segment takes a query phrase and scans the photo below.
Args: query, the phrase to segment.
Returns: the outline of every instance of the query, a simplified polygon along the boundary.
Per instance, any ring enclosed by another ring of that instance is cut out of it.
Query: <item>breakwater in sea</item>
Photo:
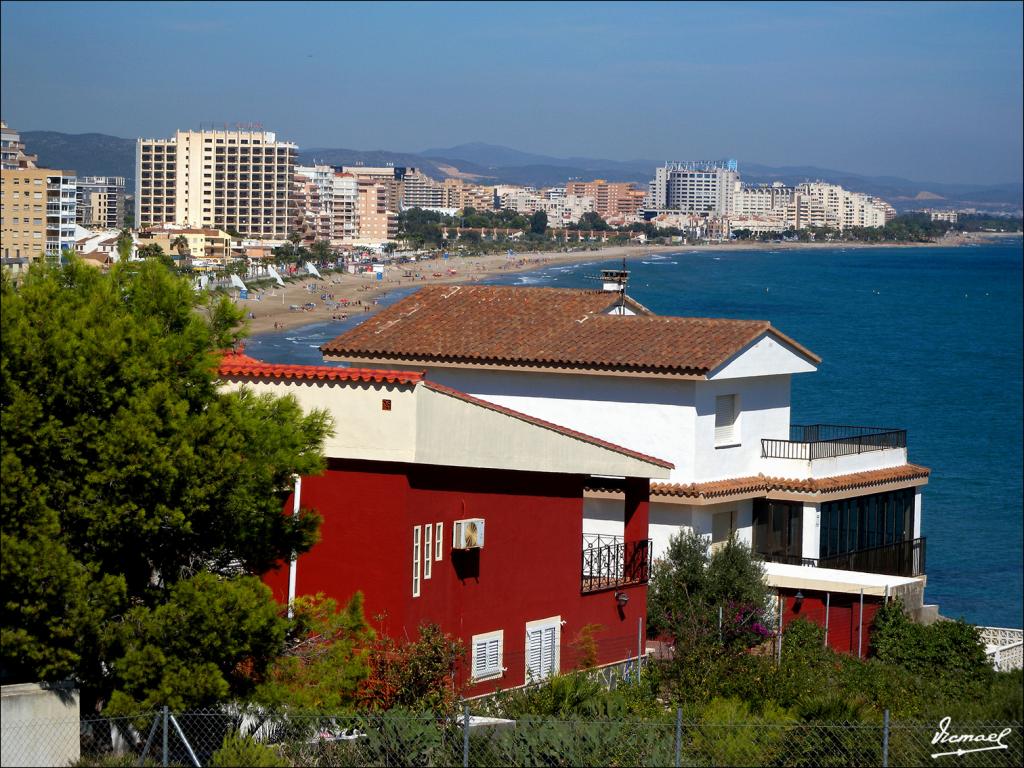
[[[1022,327],[1022,245],[1020,239],[958,248],[900,248],[714,252],[691,250],[630,260],[629,294],[658,314],[765,319],[824,358],[818,372],[793,377],[792,422],[855,424],[907,429],[910,461],[932,467],[932,478],[924,493],[924,535],[928,537],[928,602],[938,602],[943,614],[989,626],[1022,626]],[[247,349],[253,356],[277,362],[321,364],[318,346],[363,319],[355,317],[252,338]],[[553,265],[536,272],[502,275],[485,283],[593,288],[598,270],[622,263],[596,260],[582,264]],[[383,300],[388,304],[406,293],[395,291]]]

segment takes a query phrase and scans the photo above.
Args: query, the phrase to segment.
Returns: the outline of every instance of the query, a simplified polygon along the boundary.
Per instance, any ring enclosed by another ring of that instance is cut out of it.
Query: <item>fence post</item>
[[[720,605],[718,608],[718,638],[719,644],[722,644],[723,639],[722,636],[723,614],[723,607]]]
[[[463,727],[464,731],[463,736],[463,768],[469,768],[469,762],[470,730],[470,712],[468,703],[464,703],[464,716]]]
[[[883,715],[883,730],[882,753],[882,768],[888,768],[889,735],[890,727],[890,713],[888,709],[885,709]]]
[[[637,623],[638,627],[637,636],[637,648],[638,652],[637,661],[637,674],[635,682],[639,684],[639,675],[644,654],[643,653],[643,617],[638,615]]]
[[[830,621],[830,593],[826,591],[825,621],[824,634],[824,647],[828,647],[829,619]]]
[[[858,658],[863,658],[862,653],[863,623],[864,597],[864,591],[862,587],[860,590],[859,615],[858,638]]]
[[[675,744],[675,759],[674,764],[676,768],[680,768],[681,764],[682,711],[681,707],[678,707],[676,715]]]
[[[163,731],[162,754],[162,764],[163,768],[167,768],[169,764],[168,757],[168,707],[166,704],[163,708],[162,720],[163,718]]]

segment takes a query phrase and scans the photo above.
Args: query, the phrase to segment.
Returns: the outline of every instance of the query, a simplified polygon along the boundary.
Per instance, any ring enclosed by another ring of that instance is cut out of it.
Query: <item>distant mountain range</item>
[[[469,143],[446,148],[429,149],[419,153],[335,148],[312,148],[299,150],[299,162],[309,164],[315,162],[333,165],[381,165],[416,166],[434,178],[458,177],[474,183],[490,184],[501,183],[540,186],[563,185],[567,180],[600,178],[646,184],[662,161],[645,159],[622,161],[583,157],[561,158],[524,152],[512,148],[484,143]],[[742,178],[749,183],[783,182],[790,185],[809,180],[819,180],[840,184],[848,189],[882,197],[900,209],[922,206],[945,206],[1020,209],[1024,196],[1022,183],[985,185],[920,182],[892,176],[868,176],[845,171],[807,166],[772,167],[740,160],[739,166]],[[48,131],[23,131],[22,138],[30,153],[38,154],[41,165],[75,170],[79,175],[114,175],[134,179],[135,140],[95,133],[71,134]]]

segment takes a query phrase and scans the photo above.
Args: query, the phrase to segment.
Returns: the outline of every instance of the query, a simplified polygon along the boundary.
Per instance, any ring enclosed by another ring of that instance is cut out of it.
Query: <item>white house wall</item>
[[[815,365],[808,359],[769,333],[764,333],[708,375],[708,379],[716,380],[761,376],[813,372],[817,370]]]
[[[738,541],[750,546],[752,545],[752,500],[746,499],[711,505],[691,505],[662,502],[652,502],[650,506],[649,525],[649,536],[653,542],[654,559],[665,557],[671,537],[683,531],[690,531],[702,536],[710,543],[721,543],[714,541],[714,520],[716,514],[729,515]]]
[[[329,382],[288,379],[221,381],[223,389],[236,389],[244,385],[257,393],[269,393],[277,396],[294,395],[305,413],[317,408],[326,410],[333,418],[333,433],[324,440],[325,457],[410,462],[415,460],[416,430],[416,395],[414,386],[382,383]],[[390,400],[390,410],[383,410],[383,400]]]
[[[695,385],[696,399],[695,459],[691,476],[679,482],[702,482],[725,478],[754,476],[765,472],[765,464],[761,456],[761,438],[788,440],[790,425],[790,375],[776,375],[700,382]],[[715,447],[715,418],[716,396],[738,395],[738,420],[739,444],[731,447]]]
[[[445,368],[428,368],[426,378],[483,399],[673,463],[675,467],[668,482],[692,482],[692,468],[694,461],[694,434],[693,381],[604,376]]]
[[[905,465],[908,461],[907,448],[891,448],[841,456],[808,460],[770,458],[762,459],[760,472],[768,476],[803,479],[829,477]]]

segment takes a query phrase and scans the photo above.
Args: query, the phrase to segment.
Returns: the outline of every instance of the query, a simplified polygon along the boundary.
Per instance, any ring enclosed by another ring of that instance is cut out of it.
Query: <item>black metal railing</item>
[[[585,593],[647,583],[650,577],[653,546],[651,540],[625,541],[623,536],[588,534],[584,534],[581,564],[581,592]]]
[[[907,448],[906,430],[874,427],[861,427],[840,425],[816,424],[812,425],[791,425],[789,440],[771,439],[762,439],[762,457],[804,460],[812,460],[896,448]]]
[[[926,538],[923,537],[867,548],[816,559],[784,554],[772,554],[758,553],[758,557],[765,561],[796,565],[854,571],[906,577],[923,576],[926,572]]]

